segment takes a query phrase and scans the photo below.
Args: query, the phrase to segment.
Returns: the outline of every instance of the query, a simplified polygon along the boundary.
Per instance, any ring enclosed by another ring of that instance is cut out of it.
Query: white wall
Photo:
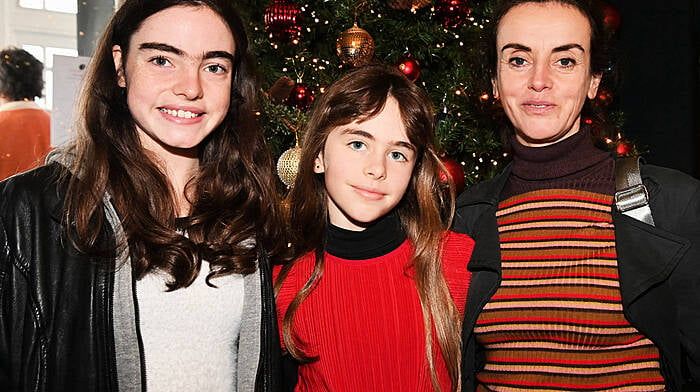
[[[18,0],[0,0],[0,49],[11,45],[19,47],[26,44],[77,49],[76,26],[76,15],[74,14],[22,8],[18,6]]]

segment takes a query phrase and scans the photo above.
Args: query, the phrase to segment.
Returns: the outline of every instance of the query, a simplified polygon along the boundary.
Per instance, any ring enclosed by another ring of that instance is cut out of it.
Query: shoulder
[[[10,214],[17,214],[24,212],[34,211],[38,209],[44,209],[52,213],[62,208],[63,197],[68,176],[65,168],[57,163],[52,163],[21,174],[16,175],[0,182],[0,213],[5,218]]]
[[[456,203],[456,208],[468,207],[475,204],[489,203],[496,202],[510,174],[511,166],[507,165],[501,173],[490,179],[482,181],[471,186],[458,196]]]
[[[446,276],[455,275],[462,275],[468,272],[466,268],[471,257],[475,242],[469,235],[450,231],[448,231],[443,242],[442,255],[442,259],[443,269]]]
[[[657,215],[662,219],[669,217],[672,219],[682,220],[687,218],[696,219],[700,213],[700,181],[687,174],[677,170],[653,165],[642,165],[640,169],[643,181],[647,188],[653,214],[656,221]]]
[[[448,231],[446,234],[443,245],[444,257],[451,258],[469,257],[474,247],[475,241],[468,235],[452,231]]]
[[[457,231],[464,233],[473,233],[477,227],[479,221],[484,213],[492,211],[497,207],[500,195],[510,175],[510,164],[500,174],[488,180],[476,184],[470,187],[459,196],[456,202],[456,208],[454,218],[453,228]]]
[[[284,303],[288,304],[303,286],[311,275],[315,264],[315,257],[312,251],[293,261],[286,276],[283,281],[279,289],[278,298],[277,297],[278,303]],[[283,265],[275,265],[273,268],[273,281],[277,284]]]
[[[442,264],[444,277],[452,297],[460,313],[463,313],[471,277],[471,273],[467,268],[474,246],[474,242],[472,238],[467,235],[450,231],[447,234],[443,246]]]
[[[688,193],[696,192],[700,187],[700,180],[678,170],[654,165],[645,164],[640,167],[641,174],[645,183],[650,182],[652,187],[656,186],[660,187],[659,191],[680,191],[687,194]]]

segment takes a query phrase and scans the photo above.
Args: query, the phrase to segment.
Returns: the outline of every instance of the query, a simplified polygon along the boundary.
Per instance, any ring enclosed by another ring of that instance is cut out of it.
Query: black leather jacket
[[[66,181],[59,181],[59,176],[67,170],[57,162],[11,178],[0,184],[0,391],[37,391],[61,390],[80,391],[139,391],[145,389],[142,349],[139,342],[130,268],[119,268],[118,260],[90,257],[75,251],[63,235],[61,217]],[[254,318],[260,333],[251,332],[252,341],[259,337],[259,360],[248,387],[239,386],[238,390],[276,391],[280,352],[269,266],[266,259],[261,259],[260,266],[261,308],[256,314],[262,314],[261,318]],[[121,230],[121,225],[105,227],[100,240],[115,242],[114,230]],[[132,309],[131,317],[124,318],[123,309]],[[110,212],[108,206],[105,211],[108,221]],[[124,298],[133,301],[124,306]],[[240,345],[247,344],[242,337]]]

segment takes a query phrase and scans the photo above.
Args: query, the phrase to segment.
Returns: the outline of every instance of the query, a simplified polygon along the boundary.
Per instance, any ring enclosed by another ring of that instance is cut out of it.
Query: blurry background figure
[[[44,85],[43,74],[43,64],[29,53],[21,49],[11,47],[0,51],[0,180],[37,166],[41,163],[50,149],[50,115],[33,101],[35,97],[41,97]]]

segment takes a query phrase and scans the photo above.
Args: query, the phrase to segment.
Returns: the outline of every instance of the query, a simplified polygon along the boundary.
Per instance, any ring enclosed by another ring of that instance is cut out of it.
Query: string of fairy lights
[[[273,0],[260,14],[248,16],[260,69],[267,80],[263,85],[265,98],[259,113],[274,154],[278,157],[278,174],[284,185],[292,186],[298,162],[298,130],[303,129],[306,113],[318,96],[345,70],[376,62],[394,65],[410,79],[425,89],[434,101],[436,112],[436,135],[447,171],[459,188],[495,174],[507,159],[496,135],[492,112],[497,103],[490,94],[490,85],[476,74],[483,65],[483,52],[478,42],[483,42],[484,28],[491,22],[488,18],[492,0],[358,0],[307,0],[299,4],[292,0]],[[611,12],[613,23],[620,20]]]

